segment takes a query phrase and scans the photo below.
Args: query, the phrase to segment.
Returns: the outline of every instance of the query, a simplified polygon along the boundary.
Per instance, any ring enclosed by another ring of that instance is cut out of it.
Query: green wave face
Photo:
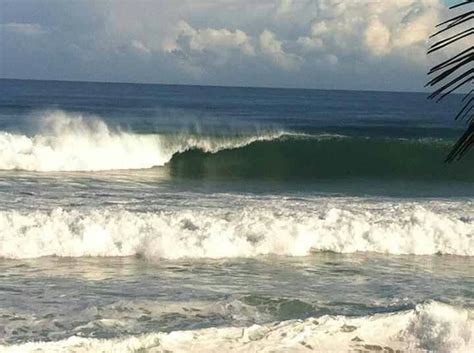
[[[172,176],[179,177],[210,178],[254,178],[280,180],[307,179],[332,179],[357,178],[413,180],[452,180],[474,182],[474,158],[471,154],[461,161],[449,164],[443,162],[452,145],[450,141],[440,140],[428,140],[377,139],[344,137],[322,138],[286,137],[270,141],[257,141],[243,147],[211,153],[196,149],[189,150],[181,153],[176,153],[166,166]]]

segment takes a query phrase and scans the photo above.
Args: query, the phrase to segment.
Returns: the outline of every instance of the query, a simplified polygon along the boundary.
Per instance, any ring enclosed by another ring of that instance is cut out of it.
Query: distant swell
[[[50,211],[20,211],[8,210],[0,212],[0,258],[32,258],[44,256],[125,256],[140,255],[150,258],[203,258],[254,257],[270,254],[292,256],[304,256],[316,251],[328,251],[341,253],[364,252],[374,252],[390,254],[415,254],[420,255],[443,254],[474,256],[474,229],[473,220],[447,208],[436,211],[420,205],[381,206],[358,209],[355,203],[352,210],[338,207],[329,207],[318,210],[308,209],[290,209],[286,207],[254,205],[232,210],[220,209],[186,210],[147,212],[134,212],[118,209],[101,209],[86,211],[57,209]],[[463,212],[470,213],[471,206],[465,204]]]

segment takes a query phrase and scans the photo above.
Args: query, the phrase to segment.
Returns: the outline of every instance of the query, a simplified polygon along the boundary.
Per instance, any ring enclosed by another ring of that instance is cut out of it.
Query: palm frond
[[[437,74],[424,86],[439,87],[427,98],[434,99],[438,102],[450,94],[464,89],[474,81],[474,68],[471,67],[474,62],[474,46],[471,44],[474,33],[474,28],[471,21],[474,20],[474,10],[470,6],[474,5],[474,0],[464,0],[457,4],[450,7],[450,9],[457,9],[464,6],[465,12],[449,19],[436,26],[439,30],[429,38],[434,38],[444,33],[446,37],[437,41],[428,48],[428,55],[448,47],[456,43],[466,43],[468,47],[450,58],[432,68],[427,75]],[[474,146],[474,116],[473,112],[474,104],[474,96],[472,87],[462,99],[463,105],[459,113],[455,116],[455,120],[464,121],[468,124],[467,129],[463,135],[457,141],[448,155],[445,161],[450,162],[461,158]],[[459,29],[466,26],[469,27],[466,29]]]

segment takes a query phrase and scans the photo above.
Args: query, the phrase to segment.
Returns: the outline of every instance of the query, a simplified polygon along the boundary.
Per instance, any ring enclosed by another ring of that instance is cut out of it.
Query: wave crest
[[[31,136],[0,132],[0,170],[55,171],[87,171],[137,169],[145,169],[157,166],[162,166],[169,161],[175,153],[183,152],[190,149],[199,149],[206,152],[216,152],[223,149],[240,147],[255,141],[269,140],[280,137],[282,132],[277,132],[252,136],[220,137],[216,138],[203,136],[199,137],[187,134],[164,135],[154,134],[138,134],[111,128],[104,122],[98,119],[59,111],[45,113],[41,118],[42,127],[39,134]]]
[[[275,131],[260,132],[253,135],[236,133],[232,135],[201,135],[185,133],[165,134],[139,134],[112,128],[100,120],[57,111],[46,114],[42,119],[43,127],[37,135],[29,136],[0,132],[0,170],[55,171],[94,171],[140,169],[147,169],[157,166],[165,166],[170,176],[190,178],[249,178],[279,180],[333,180],[346,178],[416,180],[448,180],[474,182],[474,160],[468,156],[464,161],[450,165],[443,164],[443,159],[450,149],[450,141],[433,139],[413,140],[355,137],[321,134],[313,135]]]
[[[420,255],[443,254],[474,256],[473,220],[461,218],[457,212],[438,212],[422,206],[398,205],[395,210],[389,206],[372,209],[351,210],[335,207],[318,210],[308,209],[291,210],[287,208],[252,206],[232,210],[220,209],[164,211],[156,212],[132,212],[115,208],[87,211],[56,209],[52,211],[21,212],[12,210],[0,211],[0,258],[32,258],[44,256],[125,256],[140,255],[154,259],[249,257],[272,254],[291,256],[304,256],[316,251],[328,251],[341,253],[372,252],[391,254],[415,254]]]

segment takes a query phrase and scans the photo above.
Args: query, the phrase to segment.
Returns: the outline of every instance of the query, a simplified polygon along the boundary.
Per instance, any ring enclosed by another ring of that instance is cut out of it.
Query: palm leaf
[[[428,55],[444,49],[457,42],[466,43],[467,48],[449,59],[433,67],[428,73],[428,75],[436,75],[425,86],[437,87],[433,93],[427,98],[434,99],[438,102],[450,94],[464,89],[474,81],[474,68],[471,67],[474,62],[474,47],[471,43],[474,30],[472,23],[474,19],[474,11],[472,7],[474,0],[465,0],[449,8],[451,9],[457,9],[462,7],[463,13],[447,20],[437,25],[438,31],[429,38],[439,37],[438,36],[445,33],[446,37],[435,42],[428,50]],[[462,99],[463,105],[461,109],[454,119],[457,120],[467,122],[467,128],[463,135],[459,138],[446,158],[447,163],[461,158],[474,146],[474,96],[472,88]],[[469,28],[461,30],[460,25]]]

